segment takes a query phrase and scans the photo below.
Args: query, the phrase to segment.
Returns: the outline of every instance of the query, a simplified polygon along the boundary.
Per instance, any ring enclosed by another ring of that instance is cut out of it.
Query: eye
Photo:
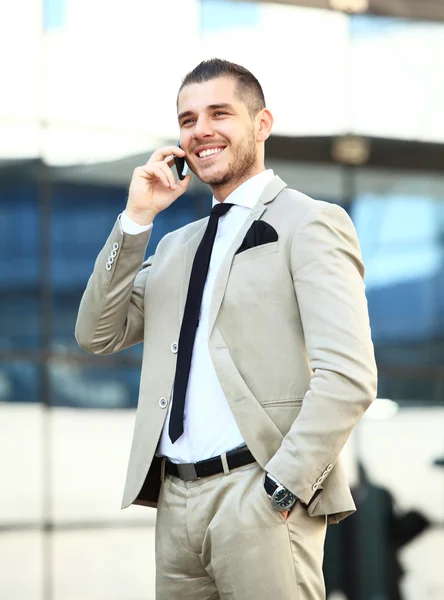
[[[182,122],[181,126],[185,126],[190,124],[195,120],[192,118],[188,118],[183,121]]]
[[[214,113],[214,116],[220,116],[227,115],[227,113],[222,111],[218,111]]]

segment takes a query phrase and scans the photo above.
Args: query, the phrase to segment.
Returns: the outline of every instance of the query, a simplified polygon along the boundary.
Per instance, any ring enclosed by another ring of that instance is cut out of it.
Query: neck
[[[262,165],[251,171],[238,179],[232,178],[227,182],[219,185],[210,185],[210,188],[215,199],[220,202],[224,202],[228,196],[244,183],[256,175],[266,170],[264,165]]]

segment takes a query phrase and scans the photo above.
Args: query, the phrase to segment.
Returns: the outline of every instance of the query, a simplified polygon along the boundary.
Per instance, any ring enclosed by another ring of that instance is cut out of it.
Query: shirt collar
[[[252,177],[243,183],[237,188],[226,198],[225,203],[228,203],[243,206],[251,210],[258,200],[266,186],[274,176],[273,170],[269,169]],[[213,197],[212,202],[212,207],[213,207],[220,202]]]

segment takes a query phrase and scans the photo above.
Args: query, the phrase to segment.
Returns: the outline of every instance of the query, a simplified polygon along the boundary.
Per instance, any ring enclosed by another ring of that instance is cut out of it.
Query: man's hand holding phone
[[[125,211],[128,217],[140,225],[147,225],[153,222],[156,215],[167,208],[188,189],[191,178],[188,174],[182,180],[176,180],[171,168],[174,163],[174,157],[185,158],[185,153],[179,146],[169,146],[156,150],[144,166],[138,167],[134,170],[130,186],[127,206]]]

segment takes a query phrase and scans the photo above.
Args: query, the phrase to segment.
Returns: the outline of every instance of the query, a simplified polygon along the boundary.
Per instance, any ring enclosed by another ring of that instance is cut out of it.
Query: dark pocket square
[[[267,222],[260,220],[255,220],[247,232],[241,245],[236,252],[236,254],[240,253],[248,249],[265,244],[277,241],[278,239],[278,235],[275,229]]]

